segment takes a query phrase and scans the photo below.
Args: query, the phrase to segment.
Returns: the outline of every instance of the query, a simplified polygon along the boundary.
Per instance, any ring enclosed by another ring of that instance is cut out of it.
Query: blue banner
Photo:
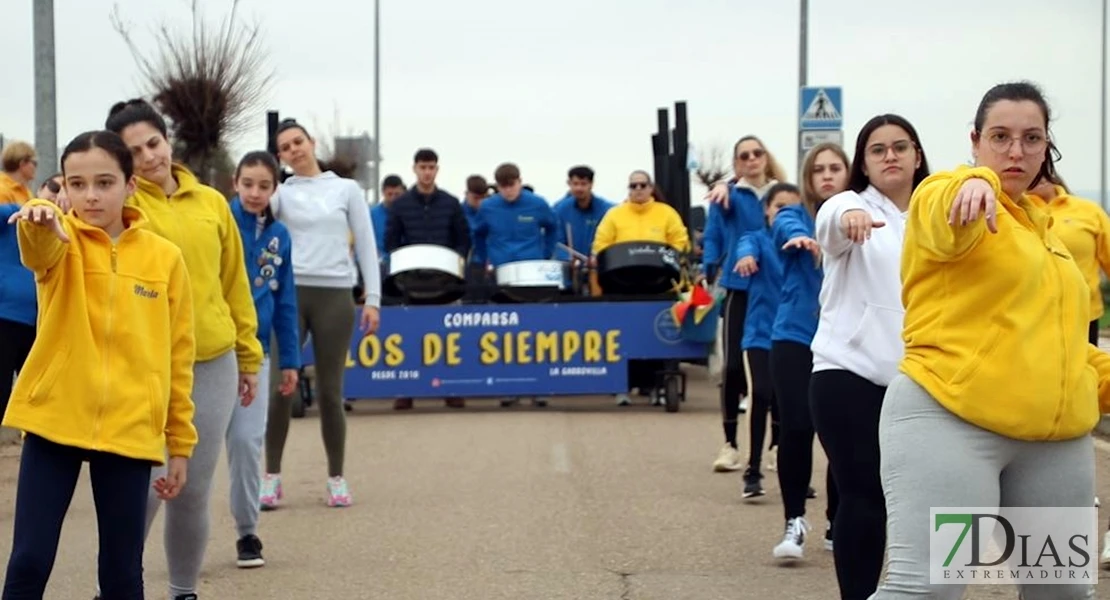
[[[685,341],[670,315],[670,301],[637,302],[403,307],[383,307],[380,331],[367,337],[356,331],[349,354],[344,386],[347,398],[448,397],[604,394],[627,391],[627,360],[632,359],[694,359],[707,357],[710,345]],[[304,353],[305,364],[312,364],[311,342]]]

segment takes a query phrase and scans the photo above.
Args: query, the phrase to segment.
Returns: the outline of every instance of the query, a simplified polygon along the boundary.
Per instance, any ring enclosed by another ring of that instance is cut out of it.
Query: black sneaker
[[[813,499],[817,498],[817,493],[815,489],[811,487],[808,487],[807,492],[806,498],[809,499]]]
[[[237,540],[237,551],[238,553],[237,564],[239,568],[255,568],[263,566],[265,563],[261,551],[263,546],[259,538],[254,535],[247,535]],[[183,600],[182,596],[175,600]]]
[[[174,597],[174,600],[198,600],[198,595],[194,593],[189,593],[191,594],[178,595]]]
[[[761,484],[762,476],[758,471],[754,471],[749,467],[745,472],[743,478],[744,482],[743,495],[744,499],[763,496],[765,492]]]

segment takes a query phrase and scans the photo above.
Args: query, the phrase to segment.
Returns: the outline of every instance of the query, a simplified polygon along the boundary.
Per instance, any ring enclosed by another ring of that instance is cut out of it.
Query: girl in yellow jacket
[[[1011,83],[994,86],[981,100],[970,139],[977,166],[930,176],[915,190],[908,213],[902,260],[905,353],[898,376],[889,384],[880,417],[881,474],[888,513],[889,571],[873,600],[963,597],[956,570],[970,578],[969,554],[955,555],[945,584],[932,584],[934,562],[939,570],[949,549],[931,551],[935,526],[930,509],[941,507],[1085,507],[1094,496],[1094,462],[1091,430],[1110,405],[1110,357],[1088,343],[1089,291],[1082,272],[1060,239],[1049,228],[1049,217],[1028,198],[1026,191],[1054,173],[1048,106],[1041,92],[1031,83]],[[1016,581],[1024,598],[1057,599],[1085,598],[1091,583],[1079,578],[1048,583],[1024,578]],[[1064,563],[1080,564],[1066,541],[1057,544]],[[1088,559],[1097,552],[1093,529],[1089,534]],[[958,526],[940,527],[956,538]],[[1045,545],[1042,534],[1036,551]]]
[[[61,529],[83,463],[88,461],[98,522],[100,539],[99,573],[105,598],[143,598],[142,563],[146,523],[145,514],[152,467],[169,459],[167,475],[154,480],[153,491],[162,499],[174,499],[186,483],[186,464],[197,442],[190,391],[193,383],[194,338],[192,297],[184,260],[178,248],[147,229],[143,213],[123,204],[134,188],[131,154],[117,134],[101,131],[81,134],[65,148],[61,161],[73,210],[68,216],[47,200],[33,199],[9,219],[17,223],[22,262],[36,274],[40,304],[38,335],[13,392],[3,425],[25,431],[14,519],[14,539],[3,590],[3,598],[42,598],[57,551]]]
[[[1028,195],[1031,201],[1048,212],[1052,217],[1052,230],[1063,243],[1082,272],[1089,288],[1090,309],[1089,342],[1097,346],[1099,341],[1099,320],[1105,310],[1100,284],[1100,273],[1110,273],[1110,218],[1099,205],[1089,200],[1072,195],[1060,176],[1043,179]]]
[[[137,186],[127,204],[140,208],[150,220],[152,230],[179,247],[189,272],[196,312],[196,359],[192,396],[196,406],[194,421],[200,441],[191,463],[191,486],[179,497],[167,504],[164,531],[169,577],[170,598],[193,598],[209,534],[209,503],[211,483],[236,402],[248,406],[256,393],[263,352],[256,335],[257,320],[246,270],[240,234],[227,200],[217,191],[200,183],[188,169],[173,163],[165,120],[142,100],[120,103],[112,108],[105,128],[120,134],[134,157]],[[154,519],[161,502],[153,495],[147,510],[148,523]]]

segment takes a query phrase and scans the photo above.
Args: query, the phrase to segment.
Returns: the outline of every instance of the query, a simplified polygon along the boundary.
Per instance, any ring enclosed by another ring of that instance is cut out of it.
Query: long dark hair
[[[111,156],[117,163],[124,176],[125,181],[130,180],[134,172],[134,166],[132,154],[118,134],[111,131],[99,130],[85,132],[77,136],[67,144],[63,151],[60,161],[63,177],[65,173],[67,160],[72,154],[85,153],[95,148],[102,150]]]
[[[280,176],[280,169],[277,159],[267,151],[251,151],[244,155],[239,162],[234,173],[234,180],[237,184],[243,168],[253,166],[262,166],[267,168],[273,177],[273,183],[275,191],[278,185],[281,181]],[[268,204],[263,213],[264,218],[267,226],[275,220],[271,206]]]
[[[169,139],[166,121],[149,103],[141,99],[133,99],[119,102],[112,106],[105,123],[105,129],[117,134],[122,134],[123,130],[129,126],[139,123],[147,123],[159,131],[165,139]]]
[[[909,136],[912,143],[920,158],[920,162],[913,174],[913,187],[915,188],[929,176],[929,169],[925,152],[917,132],[911,123],[903,117],[895,114],[882,114],[874,117],[866,123],[860,131],[857,137],[854,158],[852,162],[849,180],[849,189],[858,193],[864,191],[870,184],[869,178],[866,174],[864,169],[868,139],[878,128],[888,125],[896,126],[904,130]]]
[[[1062,158],[1061,154],[1051,139],[1050,126],[1052,119],[1052,113],[1042,91],[1036,84],[1026,81],[1001,83],[996,85],[986,92],[981,101],[976,112],[974,123],[974,141],[978,144],[989,110],[999,101],[1007,100],[1015,102],[1028,101],[1033,102],[1039,106],[1043,115],[1047,141],[1044,160],[1040,170],[1029,185],[1029,189],[1035,188],[1044,178],[1054,182],[1061,181],[1056,171],[1055,162]]]

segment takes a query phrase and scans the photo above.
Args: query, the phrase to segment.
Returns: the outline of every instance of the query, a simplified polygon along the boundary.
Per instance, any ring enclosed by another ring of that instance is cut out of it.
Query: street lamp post
[[[373,151],[372,186],[371,184],[373,202],[375,206],[380,200],[379,196],[380,174],[380,71],[380,0],[374,0],[374,91],[373,140]]]
[[[799,26],[800,30],[799,43],[799,83],[797,95],[799,99],[799,105],[798,114],[800,115],[805,108],[801,104],[801,95],[800,90],[808,84],[808,7],[809,3],[808,0],[800,0],[800,7]],[[797,172],[800,173],[804,157],[802,151],[800,123],[799,128],[796,138],[797,142]]]
[[[1101,100],[1100,123],[1100,204],[1105,211],[1107,207],[1107,139],[1107,0],[1102,0],[1101,30],[1101,60],[1100,79],[1101,83],[1100,94]]]

